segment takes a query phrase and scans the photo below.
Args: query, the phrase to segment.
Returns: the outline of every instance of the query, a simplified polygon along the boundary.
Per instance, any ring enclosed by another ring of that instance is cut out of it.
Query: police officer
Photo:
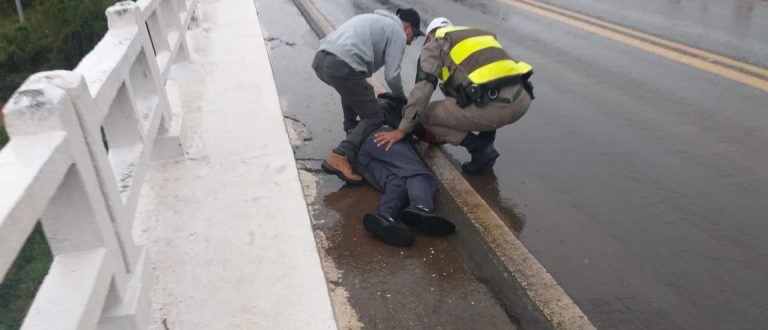
[[[413,130],[416,123],[420,122],[437,137],[437,141],[464,146],[471,155],[471,161],[462,164],[462,169],[468,173],[476,173],[485,167],[492,166],[499,155],[493,145],[496,129],[515,122],[525,114],[533,98],[533,88],[528,80],[533,72],[530,64],[512,59],[501,46],[493,33],[478,28],[454,26],[446,19],[441,17],[434,20],[429,24],[426,43],[422,49],[417,70],[416,83],[408,98],[409,103],[404,107],[404,117],[398,128],[389,132],[380,132],[375,135],[375,143],[387,148]],[[438,86],[438,80],[443,81],[439,85],[446,96],[444,100],[429,102],[432,94]]]

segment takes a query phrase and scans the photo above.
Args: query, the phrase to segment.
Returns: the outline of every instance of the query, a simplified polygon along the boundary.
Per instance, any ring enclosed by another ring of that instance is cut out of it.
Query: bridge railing
[[[34,74],[15,92],[3,110],[10,141],[0,152],[0,276],[4,277],[36,223],[40,221],[54,257],[50,270],[39,290],[24,322],[24,329],[146,328],[149,315],[148,288],[151,284],[147,272],[144,249],[134,243],[132,232],[139,196],[151,156],[170,158],[182,155],[180,115],[171,109],[165,87],[172,66],[190,58],[186,35],[197,0],[141,0],[119,2],[106,10],[109,30],[99,43],[73,71],[52,71]]]

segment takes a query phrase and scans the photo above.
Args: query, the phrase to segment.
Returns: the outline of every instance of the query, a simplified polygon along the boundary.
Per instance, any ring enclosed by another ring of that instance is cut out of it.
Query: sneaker
[[[352,168],[348,159],[346,156],[341,156],[333,152],[331,152],[326,160],[322,164],[321,166],[324,171],[330,174],[334,174],[347,183],[351,185],[359,185],[364,183],[364,179],[359,175],[353,172]]]
[[[409,206],[400,212],[400,220],[406,224],[417,228],[426,234],[437,237],[444,237],[450,235],[455,232],[455,225],[448,220],[435,214],[426,208],[419,206]]]
[[[405,247],[412,245],[415,239],[413,235],[407,227],[403,223],[398,220],[375,213],[366,213],[363,218],[363,224],[365,229],[380,240],[392,246]]]

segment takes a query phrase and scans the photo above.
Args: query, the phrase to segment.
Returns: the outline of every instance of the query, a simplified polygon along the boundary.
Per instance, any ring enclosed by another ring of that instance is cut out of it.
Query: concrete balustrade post
[[[182,37],[176,57],[176,62],[185,61],[191,58],[191,54],[186,36],[188,29],[194,26],[198,26],[196,21],[200,12],[195,10],[197,2],[196,0],[177,0],[177,8],[183,8],[181,22],[183,27],[182,32]]]
[[[53,147],[51,153],[41,155],[44,166],[40,167],[35,178],[26,182],[39,193],[20,197],[39,200],[34,206],[21,212],[12,213],[11,217],[24,216],[27,226],[33,226],[39,217],[54,257],[54,261],[23,324],[23,329],[79,328],[98,323],[105,300],[121,301],[126,295],[128,280],[115,230],[103,198],[75,110],[66,92],[52,85],[29,80],[14,94],[5,110],[6,124],[13,144],[52,135],[64,136],[60,145]],[[46,148],[46,146],[31,144],[28,148]],[[47,187],[46,191],[40,191],[41,187]],[[35,155],[34,151],[28,150],[30,154]]]
[[[168,33],[166,29],[167,24],[165,22],[164,18],[157,9],[158,1],[160,0],[155,0],[152,5],[148,6],[149,13],[145,13],[146,19],[146,26],[153,48],[158,66],[164,77],[168,68],[172,55],[172,46],[169,42],[168,37]]]
[[[124,209],[111,166],[104,147],[100,128],[101,124],[97,116],[96,102],[92,98],[82,75],[76,72],[59,70],[39,73],[31,76],[28,81],[32,83],[49,83],[59,88],[67,93],[72,102],[84,136],[91,160],[95,170],[101,191],[107,204],[110,216],[114,223],[122,252],[125,262],[125,266],[130,273],[134,271],[140,250],[133,242],[132,233],[133,219]]]
[[[158,8],[162,14],[166,25],[167,30],[169,30],[169,34],[174,32],[178,33],[183,27],[182,26],[183,21],[179,14],[180,12],[176,2],[173,0],[159,0],[160,2]],[[172,46],[175,42],[171,42]]]
[[[175,114],[171,107],[165,87],[167,79],[168,68],[164,72],[157,61],[150,61],[153,59],[152,46],[148,24],[143,24],[139,33],[142,40],[143,55],[148,61],[143,62],[146,66],[147,71],[146,76],[151,79],[158,101],[157,106],[162,116],[161,125],[154,143],[154,149],[153,156],[157,159],[167,159],[183,157],[185,147],[183,143],[183,134],[180,114]],[[178,56],[178,50],[175,55]]]
[[[136,101],[140,111],[144,110],[144,115],[150,119],[149,132],[151,137],[148,142],[155,148],[154,157],[160,159],[167,159],[183,157],[184,153],[184,148],[181,137],[182,133],[181,116],[175,116],[171,108],[165,88],[167,73],[174,56],[174,43],[178,44],[181,35],[178,15],[163,14],[163,10],[176,10],[170,1],[155,0],[146,5],[146,12],[142,13],[137,3],[126,1],[120,2],[107,9],[108,17],[115,17],[115,26],[121,27],[134,21],[138,29],[136,37],[141,48],[130,69],[127,87],[132,100]],[[153,118],[157,109],[162,118],[156,136]],[[174,38],[169,38],[169,33],[173,33]]]
[[[177,3],[175,5],[178,11],[182,24],[185,23],[186,16],[188,12],[188,8],[189,9],[187,5],[186,0],[173,0]],[[183,27],[186,28],[186,26]]]
[[[171,108],[166,89],[167,77],[171,65],[189,58],[185,34],[197,2],[181,0],[143,0],[138,3],[127,1],[117,3],[106,10],[109,31],[98,45],[85,57],[74,71],[41,72],[30,77],[14,95],[4,109],[6,127],[12,140],[0,153],[0,195],[12,197],[0,200],[0,278],[4,276],[36,223],[40,220],[54,256],[54,261],[25,320],[24,329],[76,328],[123,329],[147,328],[150,304],[147,292],[152,283],[146,262],[146,250],[134,243],[132,233],[139,196],[151,157],[168,159],[183,156],[181,115]]]
[[[141,11],[139,7],[135,2],[129,1],[121,1],[107,8],[106,13],[109,32],[118,33],[125,32],[134,33],[138,27],[139,22],[138,18]]]

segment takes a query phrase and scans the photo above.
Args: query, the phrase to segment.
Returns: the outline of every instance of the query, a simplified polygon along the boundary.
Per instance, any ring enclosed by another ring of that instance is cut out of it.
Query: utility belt
[[[502,78],[482,84],[475,84],[459,85],[454,88],[449,86],[451,82],[441,83],[440,87],[444,94],[455,98],[459,107],[463,108],[472,104],[479,108],[485,107],[491,103],[495,103],[512,104],[517,100],[524,90],[528,93],[531,99],[535,99],[533,92],[533,85],[528,81],[533,72],[531,71],[526,74]],[[523,85],[514,94],[511,100],[508,98],[499,96],[499,93],[502,88],[515,85]]]

